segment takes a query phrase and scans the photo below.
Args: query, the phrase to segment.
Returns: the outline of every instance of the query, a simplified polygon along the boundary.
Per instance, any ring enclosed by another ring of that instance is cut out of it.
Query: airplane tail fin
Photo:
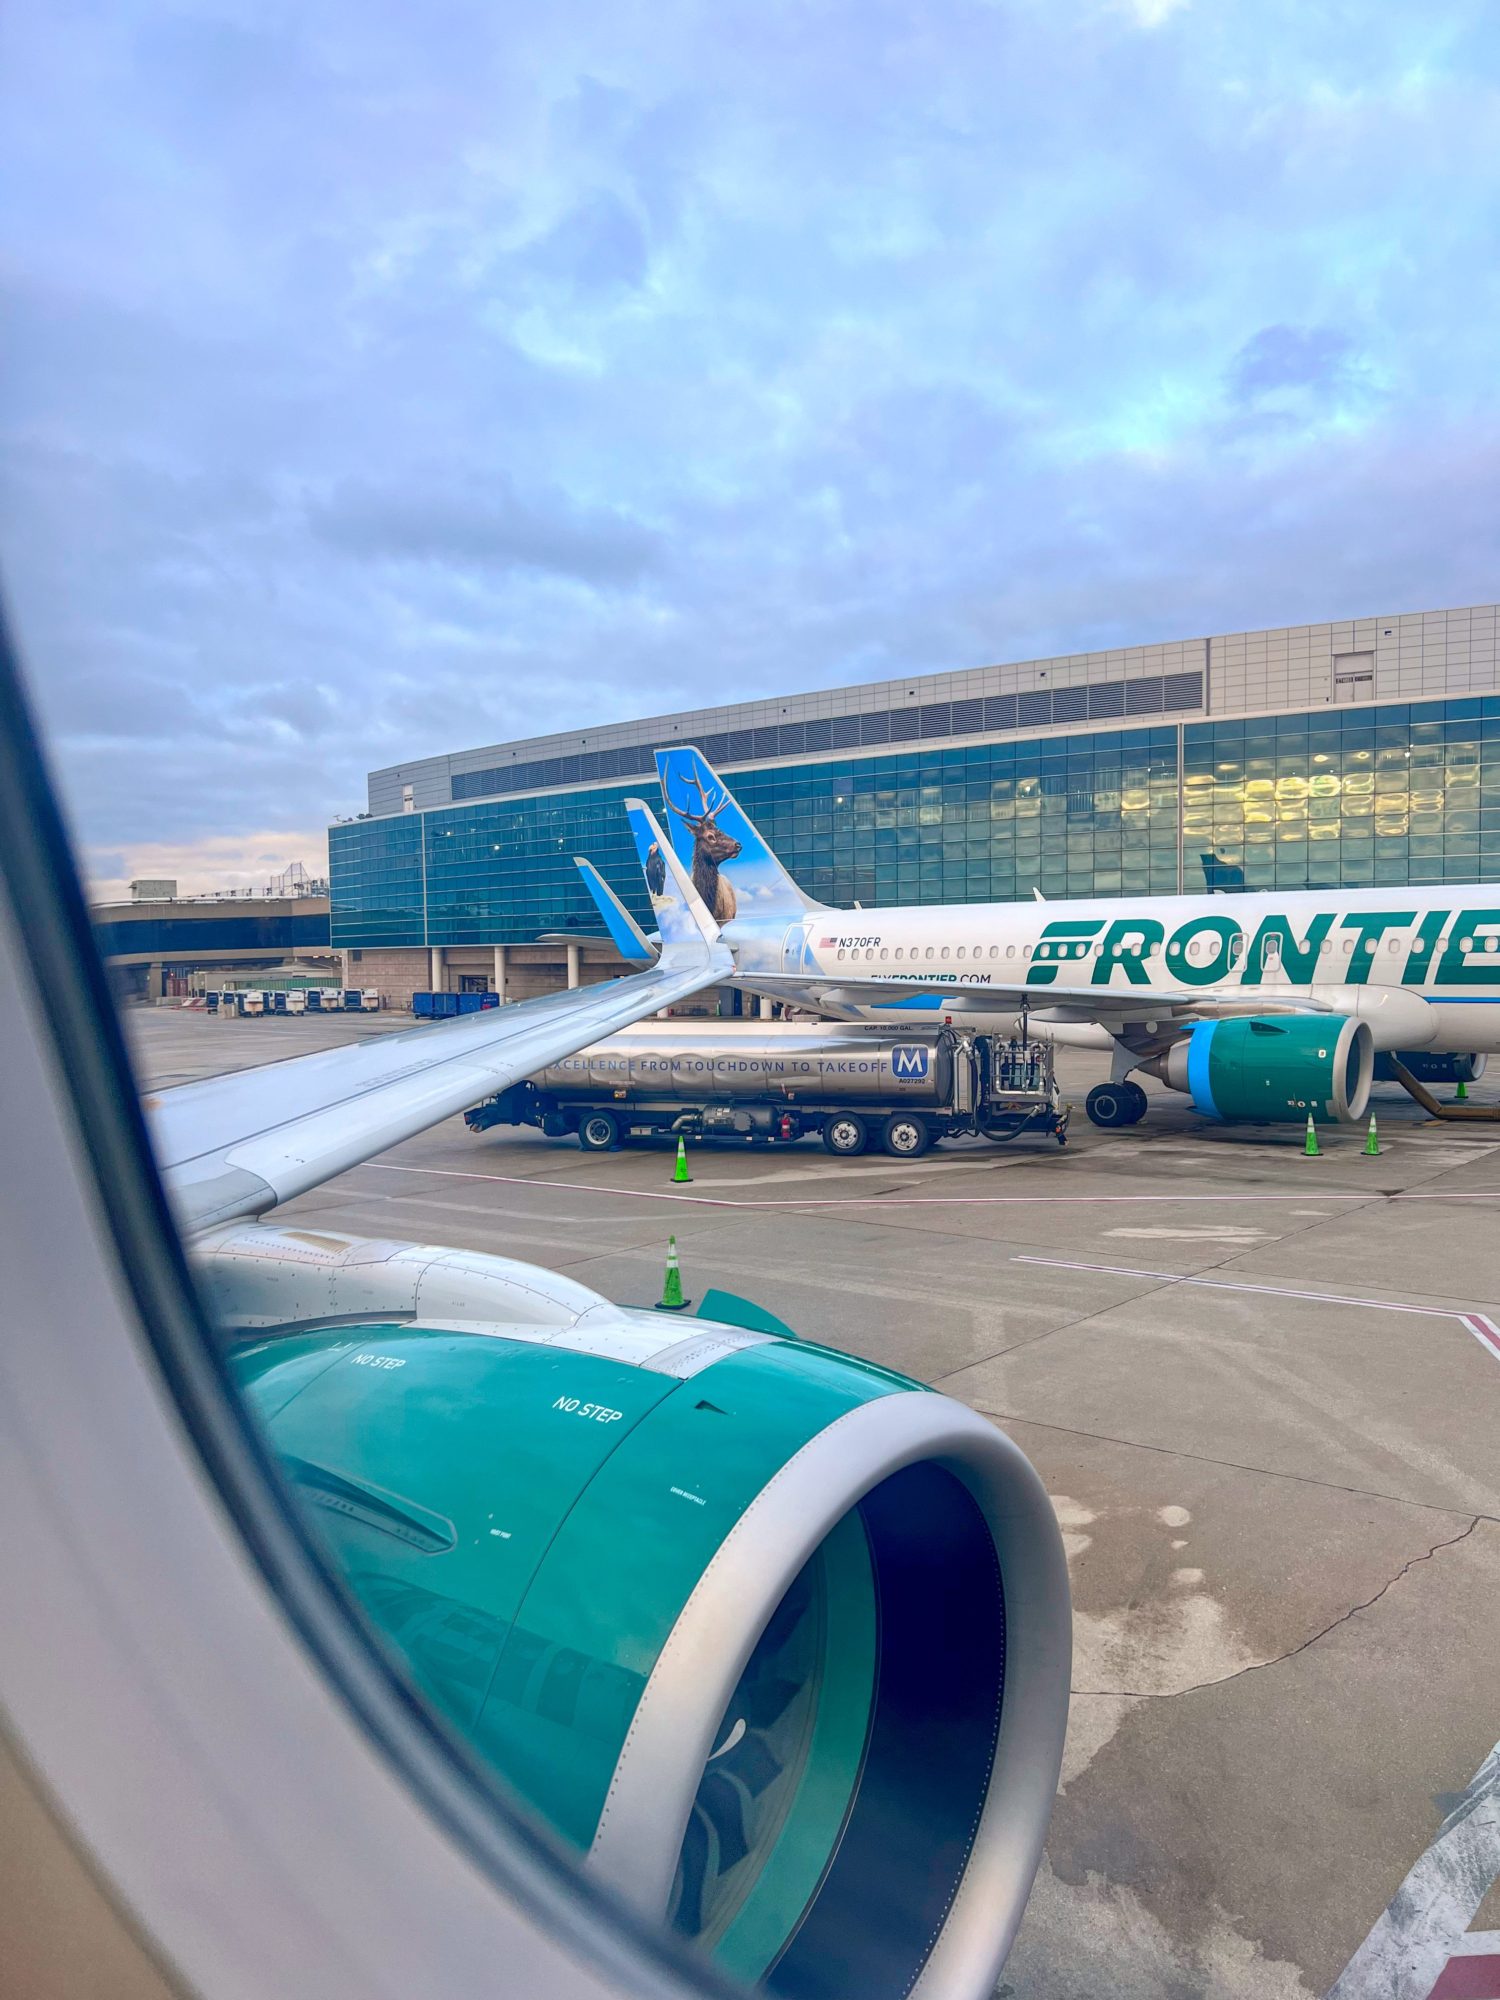
[[[656,751],[656,762],[674,850],[702,888],[706,879],[720,886],[715,913],[720,917],[784,914],[791,918],[821,906],[797,885],[737,801],[729,787],[695,746],[682,745]]]
[[[640,966],[650,966],[656,962],[656,952],[613,890],[588,858],[574,856],[574,862],[605,924],[611,939],[625,962]]]
[[[668,838],[645,803],[634,797],[625,800],[625,808],[661,938],[663,965],[689,948],[712,948],[720,943],[719,926],[699,895],[688,872],[674,852]]]

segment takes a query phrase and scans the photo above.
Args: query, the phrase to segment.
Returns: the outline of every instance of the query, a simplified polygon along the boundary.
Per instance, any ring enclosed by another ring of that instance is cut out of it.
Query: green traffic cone
[[[1312,1113],[1309,1113],[1307,1118],[1304,1149],[1304,1156],[1308,1158],[1321,1157]]]
[[[1379,1156],[1381,1150],[1378,1140],[1376,1117],[1372,1110],[1370,1117],[1366,1141],[1364,1148],[1364,1156],[1373,1157]]]
[[[692,1179],[688,1166],[685,1148],[685,1139],[679,1137],[675,1167],[672,1178],[674,1184],[690,1184]]]
[[[675,1236],[670,1236],[662,1298],[654,1309],[669,1312],[677,1312],[685,1310],[689,1302],[684,1299]]]
[[[1467,1101],[1468,1094],[1466,1081],[1460,1080],[1456,1084],[1455,1101],[1460,1102]]]

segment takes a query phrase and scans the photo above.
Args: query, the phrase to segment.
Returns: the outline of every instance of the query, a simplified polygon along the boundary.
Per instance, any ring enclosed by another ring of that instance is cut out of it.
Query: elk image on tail
[[[691,871],[693,883],[708,910],[721,923],[734,918],[738,909],[734,885],[720,873],[721,865],[741,855],[742,843],[720,829],[715,816],[730,799],[726,788],[719,786],[711,799],[702,775],[696,771],[684,774],[684,788],[697,789],[699,807],[695,814],[663,788],[667,805],[692,834],[693,846]]]

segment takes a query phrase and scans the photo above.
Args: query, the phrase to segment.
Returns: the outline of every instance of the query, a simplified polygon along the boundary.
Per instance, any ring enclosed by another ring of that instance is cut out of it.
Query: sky
[[[186,888],[253,884],[296,857],[320,868],[327,821],[363,809],[365,772],[401,759],[683,707],[1163,638],[1492,600],[1500,593],[1500,18],[1488,0],[807,0],[559,0],[528,10],[473,0],[233,0],[233,4],[49,3],[0,11],[0,580],[95,886],[111,894],[132,874],[177,874]]]

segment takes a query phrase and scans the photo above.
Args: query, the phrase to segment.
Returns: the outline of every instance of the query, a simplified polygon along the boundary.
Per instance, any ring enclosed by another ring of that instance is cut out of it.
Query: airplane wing
[[[1195,989],[1188,987],[1033,985],[1010,982],[934,982],[896,977],[866,978],[812,974],[755,974],[737,974],[734,984],[795,1005],[821,1004],[852,1009],[874,1005],[909,1008],[914,1017],[948,1008],[1028,1009],[1033,1014],[1096,1022],[1110,1029],[1150,1021],[1166,1027],[1230,1015],[1344,1011],[1340,997],[1310,993],[1306,988]]]
[[[731,974],[732,957],[668,842],[644,805],[629,801],[633,826],[640,814],[678,893],[659,902],[663,947],[656,966],[612,981],[494,1009],[436,1027],[400,1032],[155,1093],[143,1103],[162,1176],[185,1232],[261,1212],[324,1181],[577,1050]]]

